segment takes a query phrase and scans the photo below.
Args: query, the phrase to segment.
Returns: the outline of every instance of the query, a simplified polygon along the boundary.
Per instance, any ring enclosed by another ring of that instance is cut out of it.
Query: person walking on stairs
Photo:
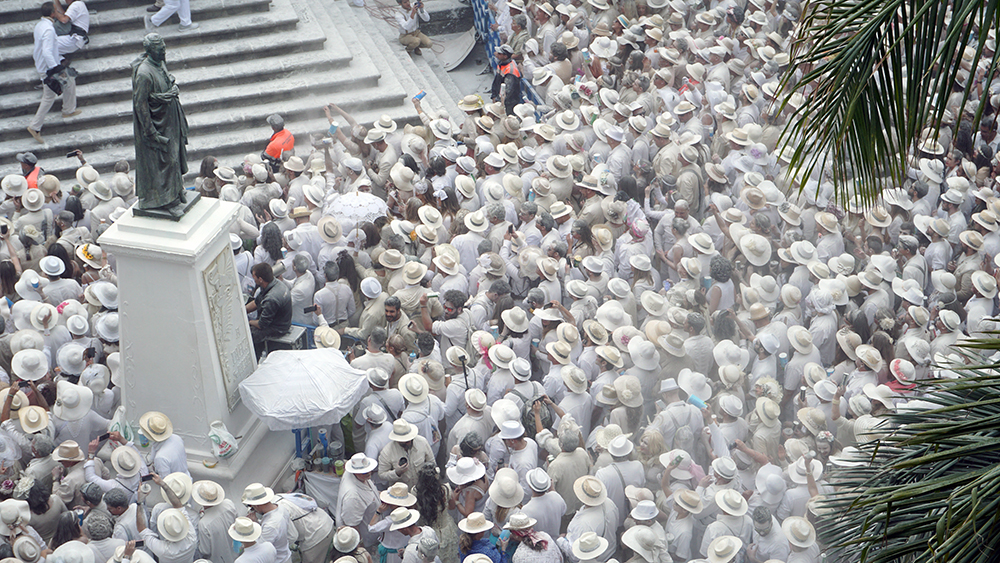
[[[33,38],[34,42],[33,57],[36,69],[43,84],[43,96],[37,111],[27,128],[28,133],[39,143],[44,143],[41,132],[44,119],[57,97],[62,95],[63,99],[62,116],[66,118],[78,115],[81,111],[76,107],[75,78],[67,73],[65,67],[61,62],[54,23],[56,12],[53,2],[47,1],[40,5],[41,18],[34,28]]]

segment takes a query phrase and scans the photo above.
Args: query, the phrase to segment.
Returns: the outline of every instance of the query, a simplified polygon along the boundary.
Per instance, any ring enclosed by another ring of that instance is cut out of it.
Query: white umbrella
[[[341,196],[334,201],[332,207],[332,215],[339,220],[345,233],[366,222],[372,222],[379,217],[385,216],[388,208],[386,202],[377,196],[367,193],[355,191]]]
[[[294,351],[276,351],[269,354],[253,373],[239,384],[241,398],[251,411],[267,423],[269,429],[273,431],[298,429],[321,425],[337,424],[361,400],[368,388],[365,372],[352,368],[339,351],[331,349],[315,349]]]

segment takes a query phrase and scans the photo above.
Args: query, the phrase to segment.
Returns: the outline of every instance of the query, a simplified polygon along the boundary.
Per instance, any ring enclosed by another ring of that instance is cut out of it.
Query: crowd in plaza
[[[891,432],[886,413],[929,408],[921,380],[952,376],[966,361],[953,345],[995,330],[1000,230],[996,120],[1000,91],[962,89],[969,75],[981,78],[996,37],[968,48],[941,122],[931,124],[912,150],[902,183],[887,182],[873,203],[836,193],[829,168],[800,174],[778,136],[809,96],[809,87],[784,99],[779,83],[797,84],[808,69],[791,67],[790,46],[802,4],[783,0],[701,3],[673,0],[499,1],[491,5],[502,41],[493,91],[460,100],[463,123],[414,99],[421,124],[400,124],[385,116],[367,128],[333,103],[325,107],[331,128],[317,135],[270,115],[272,135],[262,152],[231,163],[205,158],[193,186],[201,195],[240,206],[229,237],[258,355],[297,324],[319,348],[340,350],[365,379],[366,393],[345,423],[328,429],[347,449],[335,504],[321,509],[312,498],[251,483],[236,504],[216,482],[190,480],[182,438],[173,434],[170,413],[147,413],[136,422],[149,449],[130,442],[120,393],[118,292],[114,258],[101,250],[97,238],[137,200],[128,162],[100,172],[82,161],[74,179],[46,175],[33,153],[18,154],[21,171],[3,177],[0,210],[0,380],[10,388],[0,393],[0,563],[148,562],[335,563],[819,563],[824,556],[815,528],[836,488],[833,471],[868,463],[857,447]],[[419,50],[423,6],[406,4],[399,19],[406,47]],[[155,485],[166,500],[151,506],[144,500]],[[312,141],[310,151],[297,150],[293,132]],[[522,80],[529,82],[540,103],[527,102]]]

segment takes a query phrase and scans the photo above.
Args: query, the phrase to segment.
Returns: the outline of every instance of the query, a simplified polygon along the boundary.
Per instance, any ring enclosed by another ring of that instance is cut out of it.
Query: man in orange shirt
[[[37,164],[37,157],[31,152],[26,152],[16,154],[16,159],[21,165],[22,174],[27,180],[29,188],[38,188],[38,182],[44,174],[43,170]]]
[[[277,114],[273,114],[267,118],[267,123],[272,127],[273,133],[265,150],[261,157],[271,164],[272,170],[275,173],[281,170],[282,156],[283,152],[291,153],[294,148],[294,137],[291,132],[285,129],[283,118]]]

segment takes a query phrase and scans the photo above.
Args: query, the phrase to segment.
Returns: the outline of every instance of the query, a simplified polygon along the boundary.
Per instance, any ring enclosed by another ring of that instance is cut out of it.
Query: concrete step
[[[273,36],[265,24],[250,36],[216,42],[210,49],[200,45],[185,45],[174,48],[168,39],[167,66],[171,73],[187,69],[216,65],[219,78],[224,79],[243,69],[255,69],[251,61],[271,57],[283,57],[287,65],[297,58],[290,55],[316,51],[322,48],[328,37],[319,26],[304,26],[292,32]],[[72,66],[78,70],[77,82],[78,88],[85,84],[113,80],[131,80],[130,63],[143,52],[140,44],[134,49],[128,50],[125,55],[111,56],[97,60],[89,59],[74,62]],[[33,66],[18,68],[9,67],[5,64],[0,70],[0,84],[4,85],[3,92],[30,92],[40,85],[39,77]],[[342,58],[333,66],[346,66],[348,59]],[[4,110],[4,102],[0,98],[0,111]]]
[[[240,16],[237,23],[228,18],[219,18],[201,21],[198,29],[185,33],[178,32],[176,15],[154,31],[164,36],[169,56],[176,48],[186,46],[198,46],[204,52],[211,52],[209,46],[231,39],[237,39],[249,35],[256,35],[256,30],[266,30],[271,33],[294,30],[300,20],[288,2],[275,2],[268,12],[254,12]],[[113,57],[120,58],[124,54],[132,55],[130,61],[143,52],[142,40],[148,33],[143,24],[144,10],[137,10],[134,16],[129,18],[132,23],[129,29],[113,33],[92,34],[86,48],[73,54],[74,67],[81,61]],[[0,60],[4,61],[4,68],[24,68],[33,69],[32,50],[27,44],[0,47]]]
[[[9,23],[15,23],[29,21],[33,22],[40,18],[39,8],[42,3],[37,0],[3,0],[0,4],[0,22]],[[105,12],[120,9],[130,9],[144,12],[146,7],[153,4],[153,0],[146,2],[137,2],[133,0],[85,0],[92,19],[94,12]],[[239,5],[248,4],[256,4],[262,0],[217,0],[208,5],[202,2],[195,2],[192,6],[192,12],[195,13],[200,10],[228,10],[232,13],[243,8]]]
[[[422,50],[422,55],[410,55],[398,41],[398,30],[387,22],[371,16],[369,11],[350,7],[346,2],[339,1],[326,4],[330,10],[329,6],[339,7],[345,18],[354,18],[358,23],[357,29],[371,29],[373,33],[364,34],[358,38],[361,42],[372,45],[372,52],[379,54],[384,64],[395,70],[395,75],[407,86],[410,98],[422,89],[427,95],[422,102],[424,110],[446,108],[451,115],[453,108],[458,114],[452,118],[460,117],[459,124],[465,119],[457,109],[452,94],[452,89],[446,86],[432,69],[433,63],[443,71],[434,54],[432,49]],[[413,106],[408,100],[407,105]]]
[[[172,72],[185,93],[217,88],[222,84],[227,86],[250,85],[265,81],[289,78],[301,73],[315,74],[346,67],[351,63],[351,53],[345,50],[336,53],[325,50],[316,52],[307,57],[274,56],[255,60],[253,65],[222,65],[183,69]],[[77,85],[77,96],[81,103],[86,105],[88,110],[99,104],[131,101],[131,76]],[[40,91],[32,90],[0,95],[0,119],[14,116],[33,115],[40,99]],[[81,115],[80,119],[86,119],[86,115]]]
[[[322,106],[330,101],[330,97],[315,91],[292,99],[285,98],[263,103],[246,103],[208,111],[187,113],[190,140],[211,133],[252,129],[260,130],[269,135],[265,120],[268,115],[280,113],[288,124],[323,117]],[[47,137],[45,145],[38,145],[24,133],[24,137],[5,136],[0,142],[0,162],[12,162],[15,154],[26,150],[27,144],[39,159],[60,156],[78,147],[87,152],[103,145],[133,144],[133,128],[130,108],[126,115],[109,116],[107,121],[95,127],[74,130],[71,134],[49,134],[45,129],[42,134]],[[398,92],[385,92],[379,88],[365,88],[341,93],[336,101],[346,111],[352,112],[397,105],[401,98]],[[181,101],[186,105],[187,99],[182,90]]]
[[[97,5],[91,0],[87,5],[90,12],[90,35],[97,36],[142,28],[146,6],[135,3],[123,3],[119,6],[103,2]],[[32,2],[30,10],[4,11],[5,2],[0,3],[0,20],[5,23],[0,29],[0,47],[24,47],[32,44],[34,27],[40,16],[38,9],[40,2]],[[193,21],[201,22],[212,19],[223,18],[242,18],[248,14],[268,11],[271,0],[224,0],[210,4],[194,3],[191,7]]]
[[[188,92],[186,88],[182,91],[182,101],[187,114],[197,114],[247,105],[286,100],[300,96],[325,96],[338,92],[378,86],[379,74],[372,69],[366,72],[360,69],[352,73],[303,73],[266,81],[262,80],[254,83],[252,88],[237,84],[230,86],[196,90]],[[94,104],[88,102],[82,114],[68,120],[56,119],[44,128],[46,135],[58,135],[80,129],[88,129],[119,121],[131,123],[132,115],[131,90],[128,99]],[[24,117],[0,119],[0,138],[20,135],[24,127]],[[36,98],[33,106],[27,106],[24,115],[33,114],[38,103]]]

